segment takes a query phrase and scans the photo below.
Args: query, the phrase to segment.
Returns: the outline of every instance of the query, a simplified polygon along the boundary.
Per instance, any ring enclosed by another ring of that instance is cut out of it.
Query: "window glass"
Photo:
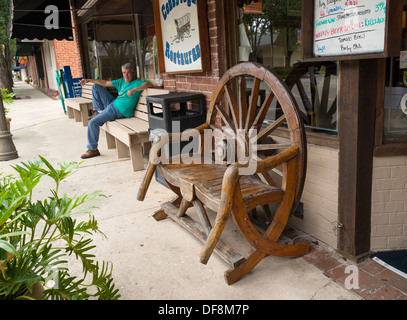
[[[329,62],[301,63],[302,50],[301,39],[301,18],[302,0],[260,0],[256,3],[252,3],[243,7],[240,11],[239,24],[239,58],[240,62],[247,61],[258,62],[270,68],[285,80],[292,92],[302,113],[305,126],[310,130],[332,135],[337,135],[337,82],[337,62]],[[274,121],[279,113],[279,106],[275,105],[269,112],[267,121]]]
[[[126,14],[102,16],[97,16],[87,23],[82,29],[85,41],[84,45],[85,51],[89,53],[86,58],[89,76],[93,78],[106,79],[117,79],[122,77],[121,66],[129,61],[136,65],[138,78],[149,81],[155,85],[161,86],[161,77],[158,70],[157,48],[152,6],[152,2],[145,2],[142,7],[136,0],[133,0],[133,7],[136,11],[132,14]]]
[[[407,141],[407,36],[406,21],[407,1],[404,0],[403,22],[403,27],[401,49],[400,57],[386,59],[386,70],[385,93],[383,137],[384,141],[391,142]]]
[[[87,24],[89,63],[90,73],[93,78],[97,78],[109,80],[112,79],[117,79],[122,77],[121,66],[127,62],[131,62],[135,63],[135,55],[136,51],[133,39],[133,27],[131,15],[116,15],[114,16],[109,16],[97,17]]]

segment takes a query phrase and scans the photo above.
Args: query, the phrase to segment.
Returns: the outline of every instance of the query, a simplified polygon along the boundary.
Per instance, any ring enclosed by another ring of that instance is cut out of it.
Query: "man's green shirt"
[[[131,98],[127,94],[128,90],[133,89],[140,86],[144,84],[144,81],[137,79],[131,82],[127,83],[125,82],[124,78],[112,81],[113,86],[118,90],[118,97],[114,100],[113,104],[120,113],[125,117],[130,118],[134,111],[134,109],[138,102],[141,91],[140,90],[133,93]]]

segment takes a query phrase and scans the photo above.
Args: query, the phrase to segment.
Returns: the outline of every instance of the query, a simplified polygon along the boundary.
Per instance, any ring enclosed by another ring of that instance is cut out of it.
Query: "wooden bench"
[[[230,269],[225,272],[225,279],[228,284],[235,283],[249,272],[264,258],[270,255],[285,257],[297,257],[307,253],[309,246],[308,241],[297,242],[287,241],[280,237],[291,214],[295,209],[300,199],[305,178],[306,158],[306,148],[305,131],[296,101],[291,92],[281,79],[275,73],[261,65],[253,63],[242,63],[225,72],[214,91],[208,110],[206,123],[187,132],[183,132],[183,136],[198,138],[202,150],[195,150],[193,157],[168,159],[161,161],[166,154],[161,152],[167,143],[178,143],[182,140],[179,134],[172,133],[158,137],[151,148],[149,161],[144,178],[140,186],[137,199],[143,201],[153,176],[158,168],[163,178],[175,195],[173,202],[163,203],[161,208],[154,214],[154,218],[158,221],[169,217],[190,232],[204,243],[198,258],[205,265],[214,250],[230,264]],[[250,251],[242,255],[233,248],[233,237],[221,237],[230,216],[238,229],[251,246]],[[264,228],[262,232],[253,224],[257,217],[257,210],[267,206],[272,202],[275,211],[270,214],[265,210]],[[274,121],[264,123],[274,97],[281,104],[282,115]],[[266,140],[276,129],[288,131],[290,138],[277,143]],[[261,107],[257,108],[260,87],[268,93]],[[246,83],[252,87],[252,94],[247,104]],[[192,206],[195,212],[187,211]],[[223,121],[218,121],[218,115]],[[212,214],[211,220],[208,214]]]
[[[148,114],[146,98],[148,96],[170,93],[168,90],[150,88],[143,91],[140,96],[138,103],[131,118],[118,119],[114,121],[107,122],[100,128],[105,131],[108,149],[112,149],[116,148],[118,159],[130,157],[134,171],[144,170],[143,154],[148,154],[151,146],[148,129],[149,129]]]
[[[93,83],[86,83],[82,88],[82,93],[81,97],[69,98],[65,99],[65,103],[67,110],[67,114],[69,119],[73,119],[77,122],[82,122],[83,126],[87,126],[89,121],[88,118],[91,113],[93,109],[92,98],[92,89]]]

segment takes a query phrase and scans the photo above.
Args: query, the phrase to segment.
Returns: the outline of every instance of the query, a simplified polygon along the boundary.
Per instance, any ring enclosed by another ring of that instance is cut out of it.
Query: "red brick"
[[[374,275],[384,270],[385,268],[379,264],[374,261],[370,260],[368,260],[366,261],[360,265],[360,268]]]
[[[379,289],[373,293],[369,295],[364,298],[366,300],[393,300],[397,299],[403,295],[400,291],[388,285],[385,285],[385,286]]]
[[[382,287],[384,286],[383,282],[378,279],[370,274],[363,270],[359,270],[359,289],[351,289],[353,292],[364,298],[371,294],[372,294]],[[341,282],[344,286],[346,277],[342,278],[337,282]]]

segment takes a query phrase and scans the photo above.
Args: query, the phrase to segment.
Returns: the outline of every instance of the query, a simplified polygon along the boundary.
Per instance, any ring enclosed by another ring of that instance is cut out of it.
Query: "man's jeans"
[[[100,131],[100,127],[107,121],[112,121],[116,119],[124,118],[124,116],[114,107],[113,103],[114,99],[112,95],[107,91],[107,89],[99,85],[94,84],[92,88],[92,94],[93,110],[100,112],[96,116],[91,119],[88,124],[87,136],[88,142],[87,148],[91,150],[96,150],[98,147],[98,143]]]

